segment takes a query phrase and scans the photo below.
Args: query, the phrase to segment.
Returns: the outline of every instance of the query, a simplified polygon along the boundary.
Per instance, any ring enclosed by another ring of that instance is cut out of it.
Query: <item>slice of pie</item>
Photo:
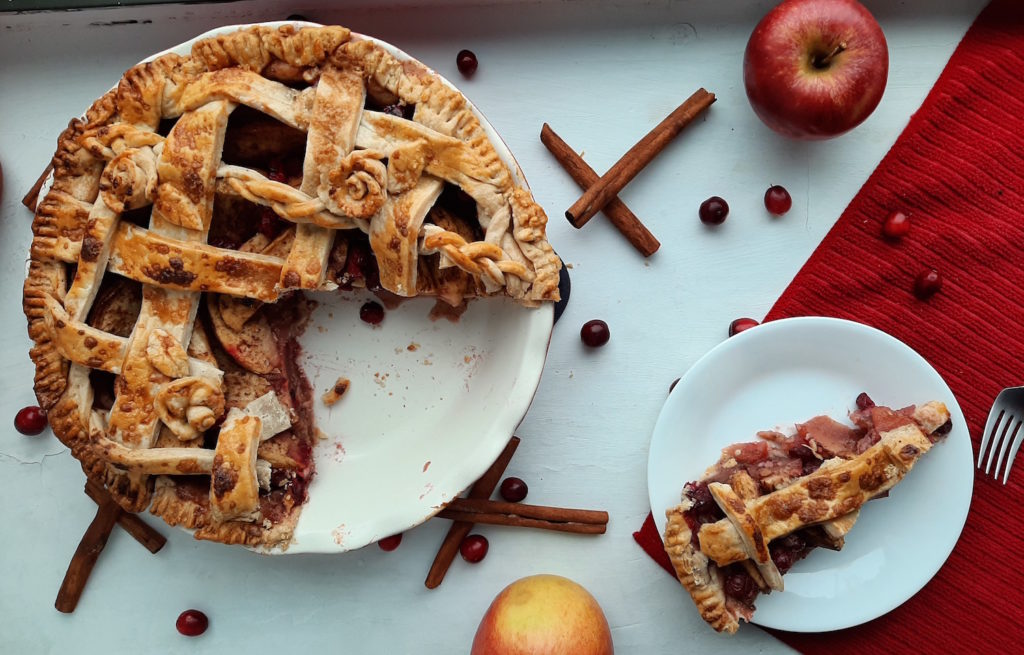
[[[668,510],[664,544],[677,576],[692,597],[703,619],[719,632],[736,632],[740,619],[751,621],[758,594],[783,591],[783,574],[816,547],[840,550],[865,501],[884,496],[908,473],[920,457],[951,429],[950,415],[944,404],[935,401],[896,410],[875,405],[864,393],[858,399],[858,409],[850,413],[853,428],[821,415],[799,425],[792,436],[773,431],[759,433],[760,441],[734,444],[723,449],[721,459],[706,471],[702,478],[684,485],[681,504]]]
[[[37,207],[24,305],[36,368],[35,392],[55,431],[92,478],[103,483],[126,509],[150,511],[204,539],[263,547],[287,544],[314,475],[312,389],[296,362],[299,336],[314,305],[303,292],[367,288],[389,304],[411,296],[430,296],[456,317],[470,299],[504,295],[528,307],[557,300],[560,262],[546,239],[546,215],[500,157],[466,99],[428,68],[340,27],[252,27],[197,42],[188,56],[169,54],[132,68],[59,137],[52,186]]]

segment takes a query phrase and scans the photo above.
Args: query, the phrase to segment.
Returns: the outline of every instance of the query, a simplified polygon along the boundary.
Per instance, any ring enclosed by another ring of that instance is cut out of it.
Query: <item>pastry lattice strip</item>
[[[847,460],[837,459],[827,460],[817,471],[796,479],[787,486],[760,496],[745,487],[757,485],[745,472],[735,473],[729,485],[712,481],[707,487],[727,518],[701,525],[695,539],[685,515],[692,502],[688,500],[666,511],[665,547],[680,582],[689,591],[703,618],[718,631],[735,632],[738,628],[738,616],[750,616],[727,601],[722,584],[722,573],[715,568],[741,563],[763,589],[782,590],[782,577],[771,557],[768,545],[774,540],[811,526],[822,526],[832,539],[842,538],[856,521],[863,503],[892,489],[934,445],[929,437],[949,421],[949,412],[941,402],[930,402],[916,408],[911,422],[880,433],[879,441],[857,456]]]
[[[92,475],[103,466],[109,482],[127,472],[113,492],[131,510],[148,504],[147,474],[211,474],[210,453],[193,442],[223,411],[223,372],[190,347],[200,292],[272,301],[289,288],[332,288],[325,266],[337,230],[357,229],[368,235],[378,259],[382,287],[400,295],[416,295],[417,256],[438,252],[442,268],[454,266],[475,275],[489,294],[502,290],[525,303],[556,298],[559,262],[544,237],[546,218],[526,191],[516,187],[463,98],[433,77],[414,70],[369,41],[351,41],[344,27],[306,30],[255,28],[197,43],[190,58],[168,55],[128,70],[117,89],[105,95],[62,135],[54,161],[54,185],[37,209],[25,303],[37,366],[37,391],[54,424]],[[298,189],[271,180],[256,170],[223,164],[221,157],[228,115],[240,103],[307,133],[303,179]],[[206,243],[216,193],[239,195],[297,225],[284,253],[278,244],[272,254],[217,248]],[[107,271],[143,283],[142,311],[127,339],[89,326],[86,320]],[[483,240],[475,243],[424,221],[445,181],[458,185],[476,201]],[[416,104],[414,121],[364,109],[367,83]],[[117,395],[109,412],[92,408],[91,369],[118,374]],[[317,86],[298,91],[256,73],[272,69],[298,71]],[[211,498],[218,520],[252,519],[252,494],[246,507],[231,509]],[[148,229],[120,219],[123,212],[153,206]],[[183,442],[182,448],[155,448],[162,424]],[[256,459],[251,425],[239,431],[239,448]],[[157,133],[161,119],[180,117],[166,138]],[[65,264],[76,264],[74,279],[67,286]]]
[[[448,244],[458,243],[456,254],[451,247],[443,248],[444,262],[481,278],[487,291],[525,289],[537,278],[515,237],[509,234],[511,211],[495,193],[496,179],[479,179],[465,170],[486,170],[473,165],[476,154],[467,143],[405,119],[362,109],[365,99],[361,77],[327,66],[321,75],[314,98],[250,72],[232,70],[206,74],[189,87],[176,111],[192,111],[217,98],[229,98],[280,119],[295,128],[308,130],[307,153],[302,183],[299,190],[242,166],[217,166],[217,191],[240,196],[273,210],[280,218],[300,225],[297,242],[283,267],[277,288],[262,280],[250,290],[227,287],[221,292],[264,300],[273,299],[282,288],[322,288],[326,260],[334,234],[320,228],[374,230],[371,217],[388,217],[380,211],[389,196],[414,191],[421,176],[430,176],[459,185],[484,208],[494,209],[478,218],[486,231],[484,241],[469,245],[457,233],[436,234]],[[150,161],[163,146],[161,136],[118,123],[115,129],[90,130],[80,140],[94,156],[108,160],[100,184],[103,202],[110,208],[138,207],[154,199],[156,170]],[[166,288],[205,288],[223,283],[221,271],[208,269],[212,265],[227,270],[248,262],[238,262],[233,251],[190,243],[151,244],[178,249],[184,266],[174,270],[164,262],[152,262],[143,271],[124,264],[138,260],[139,246],[127,253],[118,253],[126,244],[123,232],[113,251],[116,271],[138,281]],[[382,286],[401,296],[415,293],[416,254],[437,252],[424,244],[392,256],[385,247],[376,252],[393,260],[382,264]],[[418,203],[412,212],[392,218],[389,234],[418,234],[431,203]],[[71,262],[80,251],[80,244],[57,238],[47,249],[54,257]],[[319,119],[317,115],[350,117],[347,125]],[[200,227],[183,216],[183,227]]]
[[[866,501],[890,490],[907,474],[922,455],[930,450],[933,444],[922,430],[933,431],[948,420],[948,412],[940,403],[932,402],[915,409],[915,422],[884,433],[878,442],[851,460],[828,460],[818,471],[798,479],[788,486],[757,498],[740,500],[728,485],[712,482],[708,488],[728,518],[702,526],[698,534],[702,551],[720,567],[750,558],[763,567],[771,562],[766,545],[805,527],[839,519],[857,511]],[[763,550],[756,544],[764,544]]]

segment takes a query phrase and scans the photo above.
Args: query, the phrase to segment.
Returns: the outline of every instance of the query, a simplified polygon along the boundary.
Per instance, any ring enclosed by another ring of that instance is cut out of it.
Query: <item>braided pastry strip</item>
[[[505,285],[505,273],[530,283],[535,275],[521,263],[509,260],[499,246],[485,242],[468,242],[459,235],[432,225],[424,225],[424,236],[421,251],[428,254],[440,252],[458,267],[472,274],[482,276],[486,283],[489,281],[492,291]]]
[[[369,232],[369,221],[339,216],[328,211],[323,201],[286,184],[273,181],[253,170],[238,166],[224,165],[217,170],[218,192],[231,192],[259,205],[271,208],[279,217],[294,223],[310,223],[323,227],[338,229],[360,228],[365,232]]]

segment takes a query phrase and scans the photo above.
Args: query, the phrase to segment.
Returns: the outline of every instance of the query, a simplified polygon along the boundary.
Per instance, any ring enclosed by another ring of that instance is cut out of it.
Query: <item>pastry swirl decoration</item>
[[[373,150],[358,150],[350,153],[342,159],[338,166],[327,173],[319,188],[319,194],[324,203],[333,213],[359,219],[369,219],[380,210],[387,198],[387,169],[382,162],[383,154]]]
[[[201,436],[202,432],[211,428],[224,413],[225,407],[225,397],[219,380],[199,377],[184,377],[165,384],[157,394],[154,403],[161,421],[182,441],[188,441]]]
[[[119,213],[144,206],[152,203],[157,182],[157,156],[151,147],[125,149],[110,161],[103,171],[99,188],[104,202],[110,210]]]

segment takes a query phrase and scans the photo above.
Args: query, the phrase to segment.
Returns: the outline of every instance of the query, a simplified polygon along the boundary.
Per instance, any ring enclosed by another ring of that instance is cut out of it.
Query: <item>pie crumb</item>
[[[323,394],[322,399],[323,403],[327,406],[332,406],[340,400],[342,396],[346,393],[350,385],[350,380],[344,377],[339,377],[333,387]]]
[[[419,344],[415,342],[411,342],[407,347],[407,351],[411,352],[415,352],[419,348]]]

